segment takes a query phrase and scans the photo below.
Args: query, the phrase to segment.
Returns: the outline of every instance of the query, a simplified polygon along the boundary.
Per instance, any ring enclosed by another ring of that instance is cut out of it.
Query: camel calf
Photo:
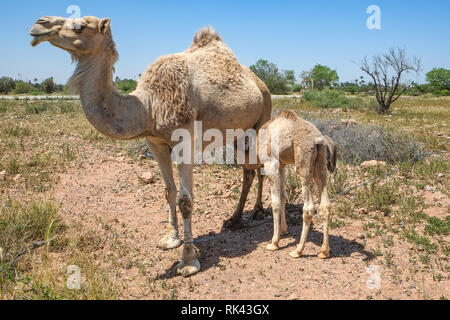
[[[274,233],[271,243],[267,245],[266,249],[272,251],[278,250],[280,235],[288,232],[285,215],[286,196],[285,187],[286,166],[292,164],[296,165],[296,173],[301,178],[304,203],[303,208],[303,226],[300,241],[296,249],[289,253],[291,257],[296,258],[300,257],[303,251],[314,212],[314,203],[312,194],[314,181],[318,188],[320,197],[320,213],[324,217],[323,242],[321,250],[317,256],[322,259],[329,257],[329,200],[327,192],[327,169],[332,173],[336,165],[336,147],[330,138],[321,134],[319,130],[311,123],[300,118],[292,111],[285,110],[279,113],[277,117],[266,123],[263,127],[258,139],[259,148],[265,148],[265,155],[260,155],[260,161],[264,166],[265,170],[272,171],[269,175],[271,186],[271,193],[274,228]],[[278,161],[271,153],[278,144]]]

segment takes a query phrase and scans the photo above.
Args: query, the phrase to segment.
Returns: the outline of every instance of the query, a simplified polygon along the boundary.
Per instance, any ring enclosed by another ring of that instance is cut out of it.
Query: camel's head
[[[99,19],[95,17],[86,17],[75,19],[68,19],[61,17],[54,17],[46,16],[36,21],[30,31],[30,35],[35,38],[30,42],[33,47],[47,40],[53,45],[69,52],[75,57],[80,57],[88,55],[92,55],[104,49],[112,40],[110,25],[110,19]]]

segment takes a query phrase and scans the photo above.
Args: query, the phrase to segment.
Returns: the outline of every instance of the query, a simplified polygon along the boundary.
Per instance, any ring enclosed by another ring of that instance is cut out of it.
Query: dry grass
[[[131,249],[119,241],[101,238],[95,231],[84,230],[80,225],[64,224],[59,206],[54,199],[53,190],[61,174],[72,168],[94,165],[86,161],[83,147],[89,145],[105,154],[117,157],[123,155],[136,160],[149,151],[143,141],[117,142],[105,137],[94,130],[86,120],[77,101],[28,102],[16,101],[0,101],[0,171],[6,170],[5,181],[0,176],[0,245],[2,252],[0,267],[0,297],[6,299],[106,299],[125,298],[120,280],[116,278],[114,268],[127,268],[119,257],[128,256]],[[362,129],[373,125],[397,137],[403,136],[435,155],[420,159],[409,156],[391,159],[386,170],[364,171],[356,165],[357,161],[340,161],[336,173],[329,177],[330,196],[340,193],[349,187],[365,181],[371,181],[368,185],[336,198],[333,207],[332,228],[343,229],[357,220],[364,224],[365,239],[379,238],[380,248],[375,250],[375,255],[382,255],[387,267],[395,271],[401,269],[436,273],[436,279],[448,279],[448,260],[436,262],[439,255],[448,255],[450,246],[447,241],[449,233],[448,218],[426,216],[425,211],[430,204],[425,203],[426,190],[431,188],[449,197],[448,171],[450,98],[402,98],[393,106],[392,115],[382,116],[364,106],[347,111],[314,107],[306,101],[295,99],[279,99],[274,104],[275,109],[287,107],[296,110],[307,119],[320,119],[322,124],[333,123],[341,125],[341,120],[354,119]],[[199,200],[223,196],[228,190],[231,200],[239,197],[240,171],[231,166],[221,167],[211,166],[205,174],[227,181],[225,191],[216,189],[201,181],[196,185]],[[393,249],[399,241],[406,241],[414,246],[423,245],[424,251],[412,250],[409,265],[399,266]],[[172,281],[160,280],[156,281],[149,275],[149,286],[163,298],[178,298],[176,285]],[[82,290],[68,290],[65,285],[67,265],[76,264],[83,270]],[[289,177],[289,200],[296,203],[300,201],[299,180]],[[15,257],[35,242],[45,240],[46,245],[24,254],[14,263]],[[106,257],[100,255],[106,244],[115,249],[116,254]],[[202,214],[210,203],[196,205],[196,214]],[[144,271],[143,262],[137,259],[131,264]],[[111,228],[107,223],[101,222],[104,229]],[[352,143],[343,146],[349,151]],[[102,267],[95,262],[104,261]],[[362,207],[368,213],[360,213]],[[413,146],[412,151],[420,151]]]
[[[51,258],[54,252],[61,251],[61,246],[68,247],[79,240],[78,236],[68,237],[66,228],[60,220],[58,206],[53,200],[53,186],[58,180],[58,174],[66,171],[68,167],[79,165],[82,160],[79,153],[79,147],[88,141],[101,148],[106,147],[105,143],[112,140],[100,136],[93,132],[82,114],[79,102],[75,101],[28,102],[24,101],[0,101],[0,171],[5,170],[7,174],[0,181],[0,298],[37,299],[107,299],[117,297],[114,285],[109,283],[106,273],[92,264],[88,257],[91,248],[87,246],[78,248],[74,251],[65,251],[67,262],[56,270]],[[81,291],[66,290],[65,283],[67,263],[77,264],[85,270],[86,279]],[[31,250],[34,242],[45,241],[45,246]]]

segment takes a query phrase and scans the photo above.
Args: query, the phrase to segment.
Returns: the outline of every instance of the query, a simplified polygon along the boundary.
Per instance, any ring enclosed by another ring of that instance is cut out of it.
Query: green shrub
[[[35,88],[30,84],[20,80],[16,82],[15,93],[18,94],[26,94],[36,90],[35,89]]]
[[[350,98],[346,97],[340,92],[336,90],[329,89],[325,89],[321,91],[305,91],[302,98],[309,102],[313,105],[323,108],[355,108],[362,104],[361,99],[357,98]]]
[[[127,94],[135,90],[137,85],[137,83],[135,80],[129,79],[125,79],[121,80],[117,80],[116,84],[118,88],[122,93]]]
[[[14,90],[16,86],[15,82],[12,78],[8,77],[4,77],[0,78],[0,93],[2,94],[6,94]]]
[[[433,94],[439,96],[450,96],[450,91],[446,89],[442,89],[442,90],[437,89],[433,91]]]
[[[295,84],[292,86],[292,90],[295,94],[295,92],[300,92],[302,88],[303,87],[299,84]]]

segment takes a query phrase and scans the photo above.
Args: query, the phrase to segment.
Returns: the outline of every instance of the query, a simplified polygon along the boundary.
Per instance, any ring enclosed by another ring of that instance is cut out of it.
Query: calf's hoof
[[[198,259],[193,259],[188,262],[182,261],[178,264],[177,269],[177,274],[178,274],[184,277],[188,277],[193,275],[199,272],[201,268],[201,267],[200,263]]]
[[[274,243],[270,243],[266,246],[266,250],[271,251],[275,251],[279,250],[279,249],[278,245],[272,244]]]
[[[319,257],[317,258],[324,259],[325,259],[329,257],[329,250],[325,251],[323,251],[319,252],[317,256]]]
[[[177,248],[182,244],[182,240],[172,235],[166,235],[159,241],[158,246],[160,249],[167,250]]]
[[[289,254],[290,257],[298,259],[296,258],[300,258],[301,254],[301,253],[295,250],[293,252],[292,250]]]

